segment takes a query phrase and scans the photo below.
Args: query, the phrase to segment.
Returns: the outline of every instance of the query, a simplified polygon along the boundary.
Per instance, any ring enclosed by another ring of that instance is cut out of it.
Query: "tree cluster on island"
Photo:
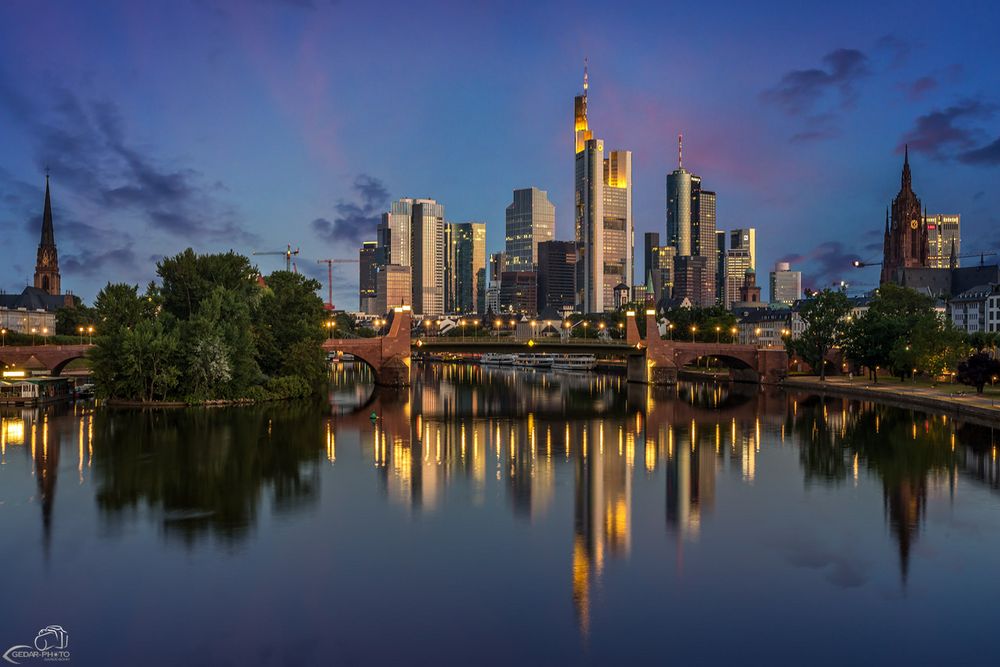
[[[141,294],[137,285],[109,284],[98,294],[93,309],[101,334],[89,356],[99,397],[128,401],[176,401],[200,403],[212,400],[269,400],[310,396],[321,387],[328,373],[321,345],[326,317],[317,281],[289,271],[276,271],[263,279],[247,257],[234,253],[198,255],[190,249],[157,263],[158,282],[151,282]]]

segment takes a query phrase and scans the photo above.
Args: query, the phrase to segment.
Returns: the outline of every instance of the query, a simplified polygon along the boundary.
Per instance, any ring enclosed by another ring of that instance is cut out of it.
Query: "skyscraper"
[[[446,265],[445,273],[446,301],[445,308],[448,313],[470,313],[477,312],[479,295],[483,288],[479,283],[485,276],[486,254],[486,223],[469,222],[467,223],[450,223],[445,225]]]
[[[555,208],[548,199],[546,191],[532,187],[513,191],[513,201],[506,209],[506,226],[505,249],[509,264],[509,270],[520,271],[528,271],[533,270],[538,260],[538,244],[554,238]]]
[[[577,253],[576,243],[569,241],[553,241],[539,243],[538,270],[538,303],[537,307],[539,312],[551,308],[561,312],[566,307],[572,308],[575,304],[575,285]]]
[[[751,255],[748,249],[736,247],[726,250],[725,269],[725,288],[722,303],[728,310],[733,304],[741,301],[740,290],[744,283],[746,272],[753,269]]]
[[[584,312],[602,312],[613,307],[612,293],[619,282],[631,286],[634,270],[633,255],[631,151],[611,151],[605,159],[603,140],[593,138],[587,115],[588,75],[585,67],[583,94],[575,98],[574,108],[575,158],[575,201],[574,222],[575,238],[578,245],[577,280],[577,303]]]
[[[716,229],[716,301],[724,305],[726,304],[726,265],[725,258],[727,246],[726,239],[726,231]]]
[[[375,313],[380,314],[387,313],[395,307],[405,305],[410,305],[412,295],[411,280],[411,267],[399,265],[390,264],[381,267],[376,276],[376,296]]]
[[[710,271],[707,258],[699,256],[688,255],[675,257],[673,298],[688,298],[696,307],[714,303],[715,296],[714,285],[714,275],[707,279],[707,275]]]
[[[960,266],[961,243],[960,228],[960,214],[932,214],[927,216],[926,225],[928,234],[929,258],[930,266],[934,268],[956,268]],[[950,266],[952,251],[954,245],[955,267]]]
[[[697,287],[698,299],[694,293],[676,291],[682,282],[675,278],[675,297],[688,297],[697,306],[712,306],[716,300],[717,247],[716,236],[716,193],[702,189],[702,181],[700,177],[689,172],[683,168],[682,155],[682,136],[678,134],[678,167],[666,177],[666,201],[667,243],[677,249],[677,259],[687,256],[703,257],[705,261],[703,276],[704,284]],[[685,280],[685,289],[691,289]]]
[[[413,312],[423,315],[440,315],[444,313],[445,252],[444,233],[444,206],[432,199],[418,199],[413,202],[411,228],[412,302]]]
[[[770,274],[770,303],[791,305],[802,297],[801,276],[801,271],[792,271],[788,262],[776,262],[774,269]]]
[[[377,241],[364,241],[359,251],[359,311],[367,313],[375,313],[375,304],[377,293],[377,273],[378,265],[376,261],[377,247]]]
[[[413,206],[414,200],[410,198],[401,198],[391,204],[390,211],[382,214],[382,220],[377,229],[377,256],[376,260],[380,266],[391,264],[403,266],[411,266],[411,230]]]
[[[731,229],[730,236],[730,248],[747,250],[749,253],[751,266],[756,272],[756,232],[755,228]]]

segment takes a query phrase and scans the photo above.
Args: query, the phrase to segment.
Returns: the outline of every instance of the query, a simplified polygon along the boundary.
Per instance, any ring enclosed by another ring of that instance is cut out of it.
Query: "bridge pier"
[[[393,309],[393,317],[389,332],[385,336],[373,338],[343,339],[328,339],[321,346],[328,352],[349,353],[368,364],[372,368],[377,386],[402,387],[409,386],[411,382],[411,311],[409,306],[401,306]]]

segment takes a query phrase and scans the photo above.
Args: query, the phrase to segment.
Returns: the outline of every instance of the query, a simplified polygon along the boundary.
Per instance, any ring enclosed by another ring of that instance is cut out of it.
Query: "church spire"
[[[902,171],[902,177],[901,182],[903,190],[911,190],[911,173],[908,158],[908,145],[904,145],[904,163]]]
[[[949,268],[953,269],[957,268],[957,256],[954,237],[951,241],[950,257],[949,262]]]
[[[890,227],[889,218],[889,209],[887,206],[886,210],[885,229],[885,235],[888,236],[889,234]]]
[[[55,246],[49,183],[49,174],[46,172],[46,185],[45,194],[42,226],[40,244],[42,246]]]

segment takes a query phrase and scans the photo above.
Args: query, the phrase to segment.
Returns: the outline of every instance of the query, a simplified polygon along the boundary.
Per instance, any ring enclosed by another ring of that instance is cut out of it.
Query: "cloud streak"
[[[762,93],[763,100],[776,105],[789,115],[797,116],[812,109],[831,92],[837,93],[842,106],[850,106],[855,100],[857,83],[870,74],[869,60],[865,54],[855,49],[840,48],[830,52],[822,58],[822,67],[796,70],[791,70],[783,75],[777,85]]]
[[[389,203],[389,194],[383,183],[377,178],[361,173],[355,179],[352,185],[354,196],[353,200],[339,200],[334,206],[336,215],[332,221],[325,218],[318,218],[312,221],[311,225],[315,233],[324,240],[335,243],[351,244],[352,251],[363,240],[373,238],[383,211]]]
[[[977,121],[986,120],[994,115],[996,106],[972,99],[962,101],[943,109],[936,109],[917,118],[914,126],[903,138],[897,147],[897,151],[902,152],[904,145],[908,145],[911,150],[925,154],[934,159],[941,160],[949,159],[956,150],[963,151],[967,161],[975,164],[977,160],[988,161],[991,155],[989,145],[979,151],[974,150],[982,131],[970,123]]]

